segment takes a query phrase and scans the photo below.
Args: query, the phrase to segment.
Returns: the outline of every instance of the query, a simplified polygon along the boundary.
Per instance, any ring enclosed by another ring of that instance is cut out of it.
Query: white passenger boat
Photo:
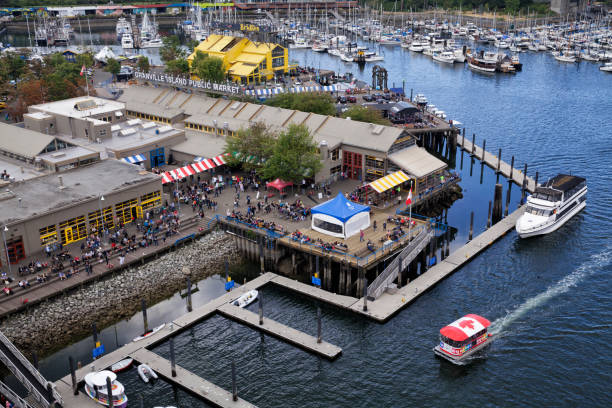
[[[108,406],[107,378],[110,378],[111,384],[111,394],[114,407],[123,408],[127,406],[128,399],[125,393],[124,387],[120,382],[116,380],[117,375],[111,371],[105,370],[97,372],[93,372],[86,374],[84,378],[86,394],[92,399],[102,405]]]
[[[490,321],[483,317],[475,314],[468,314],[440,329],[440,343],[434,347],[434,352],[436,356],[443,358],[454,364],[462,365],[472,360],[468,358],[492,342],[492,335],[487,331],[490,325]]]
[[[535,192],[527,198],[527,204],[525,212],[516,222],[516,230],[521,238],[545,234],[555,231],[586,206],[586,198],[587,192],[586,179],[576,176],[560,174],[551,179],[542,186],[537,186]]]
[[[433,57],[432,55],[433,60],[440,62],[451,64],[454,64],[455,60],[455,56],[453,52],[448,51],[445,51],[441,52],[434,52]]]
[[[143,41],[141,45],[141,48],[160,48],[163,46],[163,42],[161,38],[155,38],[147,41]]]
[[[158,379],[158,376],[151,367],[146,364],[140,364],[137,368],[138,373],[140,377],[145,383],[149,383],[150,380],[153,380]]]
[[[165,323],[162,324],[153,328],[154,329],[148,331],[137,337],[133,339],[133,342],[136,342],[141,340],[156,333],[164,327],[165,327]]]
[[[258,291],[256,290],[249,290],[251,291],[245,293],[235,300],[231,302],[230,303],[235,306],[237,306],[241,308],[243,308],[247,306],[256,300],[258,295]]]
[[[612,72],[612,62],[608,62],[603,65],[599,67],[599,70],[606,72]]]
[[[124,33],[122,36],[121,40],[121,44],[123,49],[133,49],[134,47],[133,39],[132,35],[128,33]]]
[[[556,60],[561,62],[574,63],[576,62],[576,57],[572,55],[569,55],[557,52],[554,52],[553,55]]]

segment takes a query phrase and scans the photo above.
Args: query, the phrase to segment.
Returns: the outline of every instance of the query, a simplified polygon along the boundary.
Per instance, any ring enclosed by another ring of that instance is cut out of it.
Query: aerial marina
[[[4,285],[0,306],[1,403],[19,407],[360,406],[425,406],[489,404],[495,406],[608,405],[612,399],[604,374],[611,362],[599,354],[610,334],[607,322],[612,253],[606,204],[611,109],[612,15],[606,5],[554,1],[529,8],[468,10],[458,4],[451,10],[411,8],[403,3],[314,2],[130,4],[0,8],[0,106],[1,272]]]

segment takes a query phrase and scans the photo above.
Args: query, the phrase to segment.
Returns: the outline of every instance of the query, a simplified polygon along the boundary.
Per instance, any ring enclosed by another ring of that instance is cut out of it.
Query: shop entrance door
[[[150,163],[152,168],[154,167],[158,167],[165,164],[165,159],[164,148],[162,147],[163,148],[154,149],[150,151]]]

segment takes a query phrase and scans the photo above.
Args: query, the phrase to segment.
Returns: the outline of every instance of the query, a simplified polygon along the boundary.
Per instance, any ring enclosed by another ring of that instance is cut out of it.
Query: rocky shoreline
[[[234,241],[223,232],[211,232],[192,243],[136,268],[129,268],[110,278],[99,281],[68,294],[40,304],[19,314],[11,316],[0,325],[0,329],[14,344],[28,355],[31,351],[35,351],[40,355],[46,355],[90,334],[92,323],[96,323],[100,330],[139,311],[141,299],[145,299],[148,305],[152,305],[172,295],[185,286],[185,280],[187,276],[183,270],[188,267],[192,283],[222,271],[225,260],[236,261],[238,252]]]

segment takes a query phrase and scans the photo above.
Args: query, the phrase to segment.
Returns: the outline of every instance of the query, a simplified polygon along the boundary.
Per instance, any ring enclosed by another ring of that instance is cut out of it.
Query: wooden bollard
[[[483,140],[482,155],[481,160],[484,164],[485,161],[486,147],[486,139]]]
[[[72,356],[69,356],[69,362],[71,377],[72,385],[73,395],[78,395],[78,386],[76,378],[76,373],[75,369],[74,360]]]
[[[502,150],[500,147],[498,154],[498,160],[496,173],[499,173],[501,168],[501,160]]]
[[[114,408],[114,405],[112,393],[112,382],[110,378],[111,377],[106,377],[106,384],[108,403],[108,407],[110,408]]]
[[[231,368],[232,380],[232,397],[233,401],[237,401],[238,399],[237,387],[236,378],[236,373],[235,362],[232,358]]]
[[[319,306],[317,306],[317,343],[321,343],[322,341],[322,334],[321,315],[321,310]]]
[[[474,213],[472,210],[470,217],[470,224],[469,237],[469,241],[471,241],[473,237],[473,227],[474,217]]]
[[[141,299],[141,304],[143,319],[144,333],[147,333],[148,331],[148,327],[147,310],[146,303],[145,299]]]
[[[501,184],[496,184],[494,192],[494,202],[492,214],[492,224],[494,225],[502,219],[502,200],[503,188]]]
[[[169,341],[170,355],[171,371],[171,375],[172,377],[176,377],[176,367],[175,354],[174,341],[174,337],[170,337]]]
[[[191,281],[189,275],[186,279],[187,291],[187,308],[190,313],[192,310],[192,298]]]
[[[258,299],[259,319],[259,325],[263,325],[263,296],[261,292],[259,292]]]
[[[514,163],[514,156],[512,156],[511,160],[510,171],[509,178],[512,182],[513,177]]]
[[[490,199],[488,207],[488,212],[487,223],[486,228],[489,229],[491,225],[491,220],[492,206],[492,202]]]

